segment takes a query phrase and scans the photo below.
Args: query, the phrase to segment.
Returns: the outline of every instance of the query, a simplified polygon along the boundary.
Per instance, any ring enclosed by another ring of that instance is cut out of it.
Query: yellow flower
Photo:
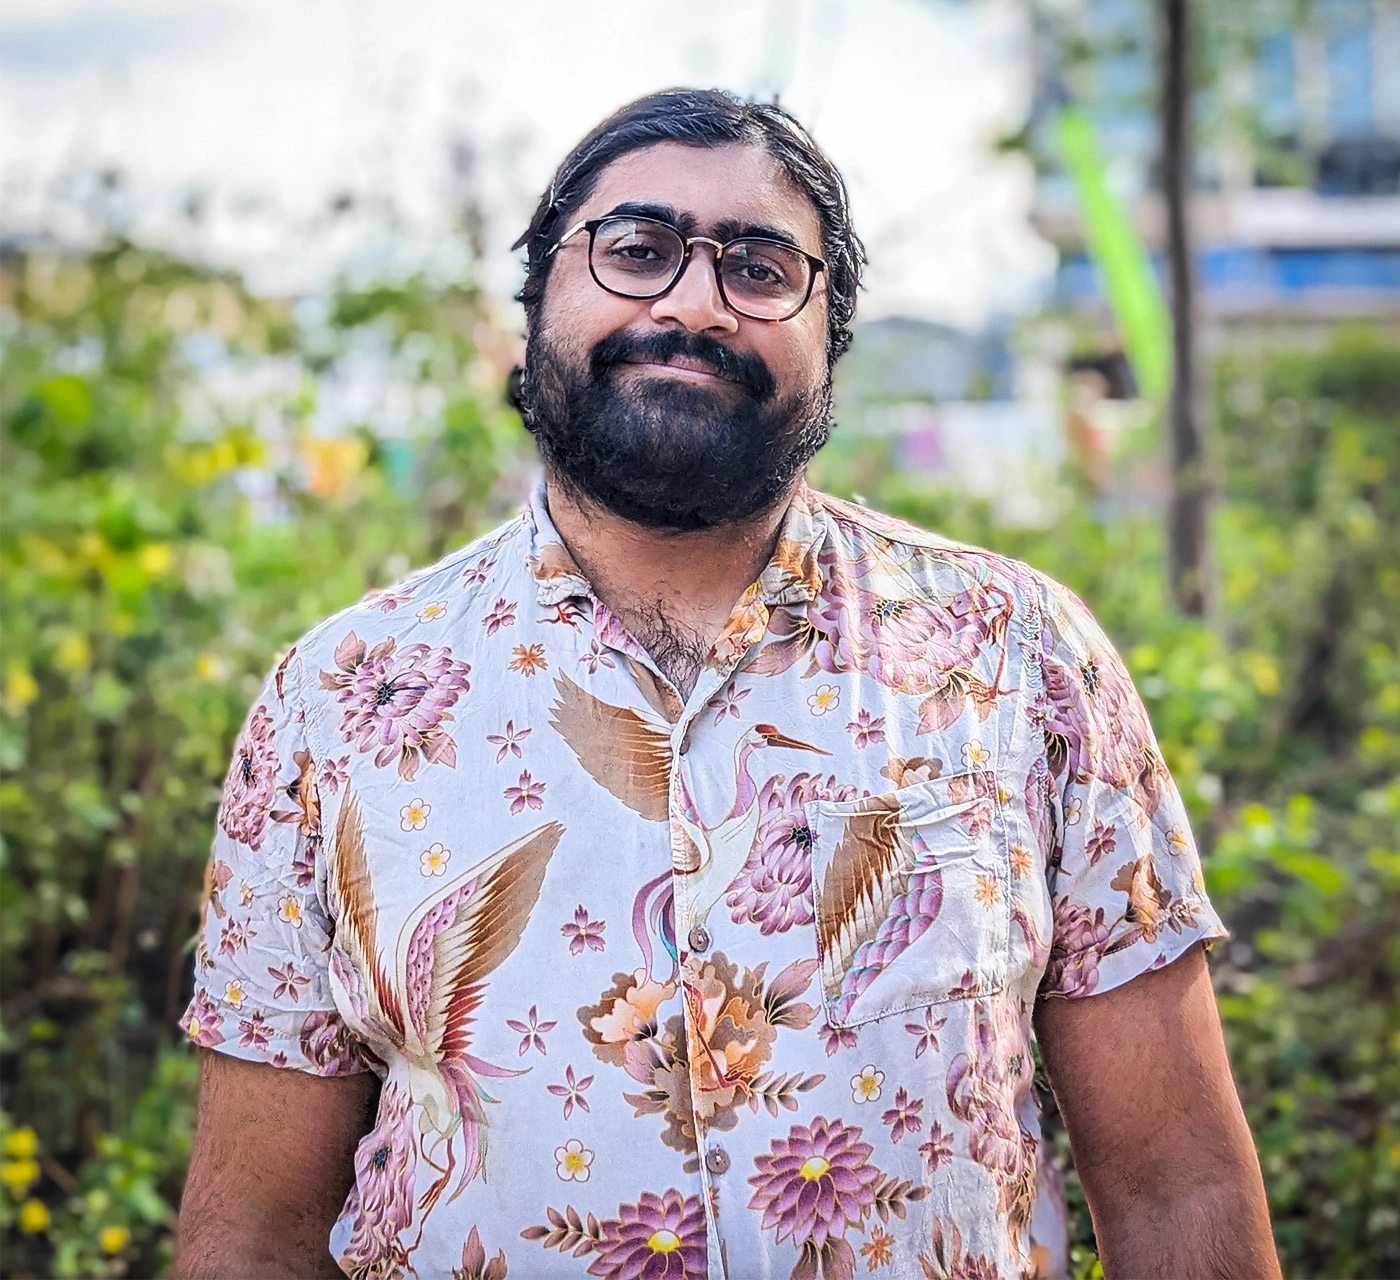
[[[106,1226],[100,1232],[98,1238],[98,1244],[101,1251],[110,1255],[120,1254],[130,1243],[130,1232],[125,1226]]]
[[[47,1230],[51,1221],[49,1210],[44,1203],[36,1199],[30,1198],[19,1208],[18,1221],[21,1231],[27,1234],[36,1234]]]
[[[39,686],[27,667],[12,662],[7,669],[6,676],[5,702],[12,713],[19,714],[39,696]]]
[[[153,577],[168,573],[173,564],[173,553],[169,544],[161,542],[153,542],[144,546],[139,553],[139,562],[142,569],[149,575]]]
[[[4,1155],[16,1160],[28,1160],[33,1158],[38,1149],[37,1136],[31,1127],[26,1126],[15,1130],[6,1135],[3,1142]]]
[[[17,1195],[25,1193],[41,1175],[39,1165],[32,1159],[27,1158],[0,1163],[0,1180]]]

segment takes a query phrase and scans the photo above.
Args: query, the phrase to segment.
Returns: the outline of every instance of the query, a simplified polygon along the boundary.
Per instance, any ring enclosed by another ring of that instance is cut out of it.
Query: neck
[[[704,660],[743,591],[758,578],[773,554],[791,494],[749,519],[707,530],[676,532],[648,529],[626,520],[575,493],[550,474],[545,488],[550,516],[570,553],[591,584],[596,595],[628,628],[682,693],[688,696]]]

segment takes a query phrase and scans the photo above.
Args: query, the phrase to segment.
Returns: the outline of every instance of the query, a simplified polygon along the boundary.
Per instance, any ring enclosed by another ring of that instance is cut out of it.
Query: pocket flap
[[[813,877],[817,942],[828,1020],[833,1027],[850,1026],[922,1005],[990,993],[1005,986],[1009,933],[1008,870],[994,837],[997,787],[994,773],[985,770],[929,780],[898,791],[840,803],[817,801],[805,807],[813,839]]]

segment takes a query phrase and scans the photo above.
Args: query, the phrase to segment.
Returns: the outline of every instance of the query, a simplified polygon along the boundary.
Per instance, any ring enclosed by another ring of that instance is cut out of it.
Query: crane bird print
[[[490,976],[517,947],[564,829],[558,822],[547,822],[478,861],[412,910],[401,927],[390,970],[382,964],[377,941],[378,911],[374,904],[358,797],[348,792],[339,811],[330,863],[332,900],[337,926],[330,971],[345,990],[355,1014],[400,1052],[407,1063],[407,1089],[420,1106],[420,1144],[423,1160],[442,1174],[424,1191],[419,1208],[429,1209],[443,1193],[460,1163],[459,1179],[452,1198],[481,1172],[486,1154],[486,1093],[479,1080],[522,1074],[484,1062],[470,1052],[470,1029]],[[440,1149],[444,1164],[435,1162]]]

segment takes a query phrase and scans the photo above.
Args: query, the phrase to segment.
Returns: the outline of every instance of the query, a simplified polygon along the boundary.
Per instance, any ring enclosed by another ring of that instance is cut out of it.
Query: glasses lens
[[[603,222],[598,228],[593,241],[591,262],[595,275],[604,287],[626,296],[647,297],[665,290],[676,274],[684,252],[683,242],[677,232],[664,224],[639,219],[615,218]]]
[[[723,288],[733,306],[756,318],[775,319],[784,318],[802,304],[808,292],[812,269],[805,255],[780,244],[763,240],[736,240],[726,247],[721,265]]]

